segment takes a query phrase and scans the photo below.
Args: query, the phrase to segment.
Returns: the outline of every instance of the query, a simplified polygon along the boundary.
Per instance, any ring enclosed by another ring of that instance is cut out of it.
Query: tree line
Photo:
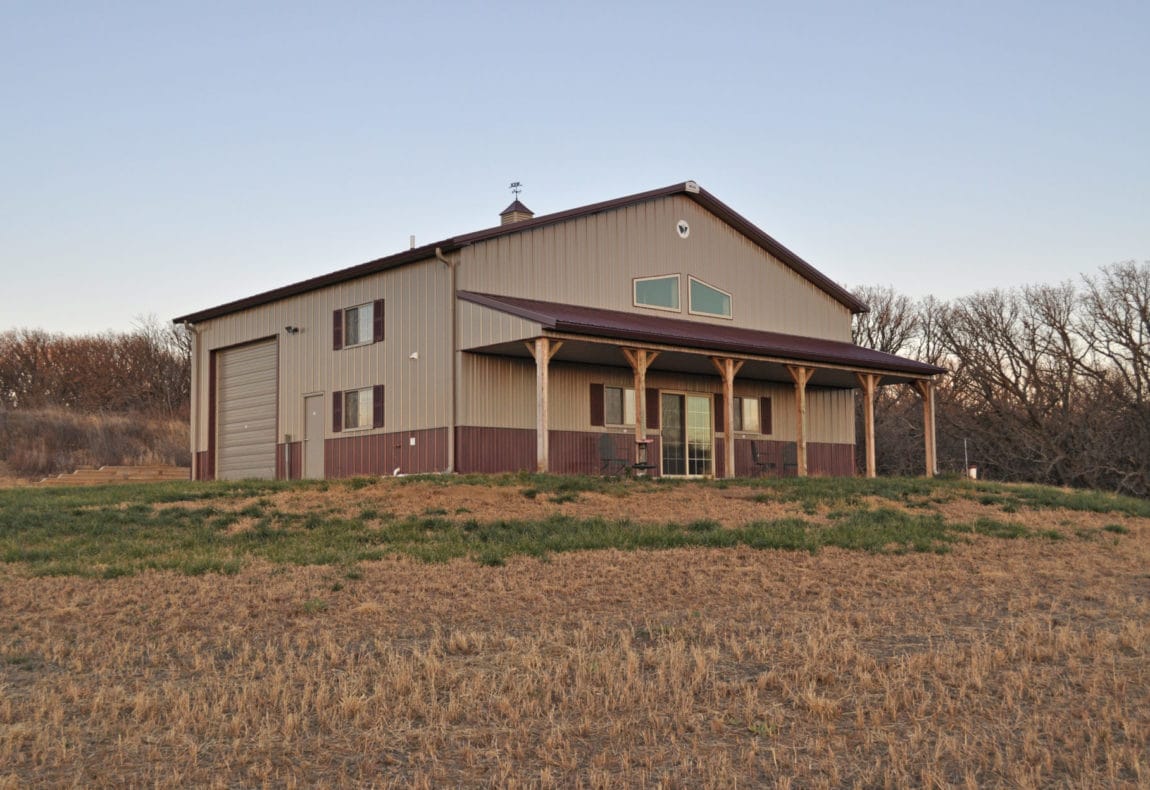
[[[190,460],[187,431],[190,402],[190,337],[183,327],[162,324],[153,318],[142,318],[130,332],[77,336],[23,329],[0,332],[0,472],[32,477],[73,470],[79,466],[160,463],[187,465]]]
[[[960,472],[968,461],[993,479],[1104,489],[1150,497],[1150,264],[1130,261],[1106,266],[1076,282],[985,291],[948,302],[929,297],[915,301],[889,287],[861,287],[854,291],[872,310],[855,317],[853,331],[855,343],[946,367],[951,372],[939,381],[936,394],[938,455],[941,469]],[[907,387],[887,387],[876,398],[876,458],[880,474],[917,474],[922,466],[921,400]]]
[[[0,333],[0,409],[19,410],[59,408],[87,414],[134,412],[154,416],[187,418],[190,406],[190,336],[183,326],[161,324],[154,318],[138,318],[131,332],[76,336],[37,330],[19,329]]]

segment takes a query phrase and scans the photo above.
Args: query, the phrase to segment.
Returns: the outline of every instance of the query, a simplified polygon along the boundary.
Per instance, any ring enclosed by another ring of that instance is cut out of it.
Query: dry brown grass
[[[561,554],[546,562],[518,558],[494,569],[463,560],[436,566],[395,559],[361,564],[349,579],[334,567],[253,566],[234,577],[190,577],[154,572],[122,579],[31,578],[17,565],[0,569],[0,786],[280,786],[733,787],[739,786],[1130,787],[1150,785],[1150,524],[1125,518],[1126,535],[1061,541],[976,538],[945,555],[879,556],[828,549],[816,555],[743,549]],[[508,507],[529,507],[515,491],[502,491]],[[1091,516],[1042,511],[1055,522]]]

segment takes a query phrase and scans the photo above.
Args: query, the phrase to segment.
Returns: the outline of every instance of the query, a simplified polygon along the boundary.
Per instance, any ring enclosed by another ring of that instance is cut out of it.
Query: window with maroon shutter
[[[604,384],[591,383],[590,386],[590,424],[593,426],[605,426]]]
[[[340,392],[341,414],[341,429],[345,431],[354,430],[362,430],[381,426],[383,415],[383,388],[381,384],[374,387],[368,387]]]
[[[343,428],[343,393],[340,391],[334,391],[332,398],[332,426],[333,432],[341,432]]]
[[[715,393],[714,398],[714,429],[716,433],[724,433],[724,418],[725,414],[724,405],[724,395],[721,393]]]
[[[376,343],[384,340],[385,328],[385,317],[384,300],[380,299],[372,302],[333,311],[333,349],[337,350]]]
[[[761,433],[760,406],[754,398],[736,397],[733,400],[732,412],[733,418],[733,432]]]
[[[770,397],[760,397],[760,431],[764,434],[773,434],[772,423],[772,406]]]

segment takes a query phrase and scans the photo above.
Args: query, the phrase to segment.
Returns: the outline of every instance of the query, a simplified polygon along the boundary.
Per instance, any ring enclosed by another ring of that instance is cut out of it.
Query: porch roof
[[[887,374],[904,380],[924,378],[947,372],[945,368],[843,342],[701,322],[499,295],[460,291],[458,299],[534,322],[553,333],[669,347],[686,351],[741,355],[800,364],[829,365],[838,368]],[[827,380],[825,384],[833,386],[858,386],[848,379],[837,377],[835,381]],[[496,354],[503,349],[491,348]]]

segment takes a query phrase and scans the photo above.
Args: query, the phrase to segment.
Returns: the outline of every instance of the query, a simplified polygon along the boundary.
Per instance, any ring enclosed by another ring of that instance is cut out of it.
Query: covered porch
[[[853,456],[848,470],[817,458],[826,448],[811,441],[810,398],[856,391],[862,392],[866,475],[875,476],[874,396],[879,386],[912,386],[922,399],[924,428],[924,474],[936,473],[934,434],[934,381],[943,369],[843,342],[743,329],[737,327],[500,296],[460,292],[460,301],[466,304],[461,351],[532,361],[535,372],[535,469],[552,471],[552,370],[558,365],[602,369],[623,368],[629,372],[634,412],[629,427],[634,443],[632,462],[641,472],[727,477],[767,470],[805,476],[811,473],[854,473]],[[756,409],[736,394],[736,386],[783,386],[794,397],[786,400],[787,409],[772,409],[771,399],[763,398],[762,420],[790,425],[753,434],[739,433]],[[704,377],[714,384],[708,393],[648,387],[652,375]],[[683,464],[679,464],[675,442],[682,442]],[[787,442],[772,438],[771,434],[787,434]],[[675,423],[682,411],[682,436]],[[619,443],[619,452],[628,452],[627,443]],[[591,426],[596,426],[592,404]]]

